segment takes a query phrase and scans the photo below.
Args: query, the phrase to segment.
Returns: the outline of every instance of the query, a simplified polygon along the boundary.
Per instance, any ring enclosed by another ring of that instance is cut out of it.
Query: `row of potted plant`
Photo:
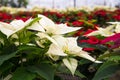
[[[111,11],[101,10],[97,10],[90,13],[83,11],[71,11],[59,13],[60,12],[43,11],[40,15],[39,13],[41,12],[20,12],[16,14],[13,15],[5,12],[1,12],[2,17],[6,18],[7,21],[3,21],[3,18],[1,18],[2,22],[0,22],[0,75],[0,79],[17,80],[61,80],[63,79],[59,76],[62,74],[73,74],[70,76],[77,77],[75,76],[88,80],[109,80],[109,79],[113,80],[117,80],[117,78],[115,74],[116,72],[117,74],[120,69],[120,53],[119,55],[120,47],[120,25],[119,18],[120,10]],[[89,14],[93,15],[90,19],[88,16]],[[74,17],[67,19],[68,15],[69,17],[73,16],[74,14]],[[113,16],[117,16],[118,19],[113,18]],[[104,21],[102,22],[97,22],[99,21]],[[118,80],[119,80],[119,76],[118,75]],[[108,17],[109,19],[106,18]]]
[[[7,11],[10,9],[6,8],[8,9],[4,8],[6,9],[1,9],[0,15],[2,15],[4,16],[1,16],[0,21],[4,21],[9,22],[10,20],[17,19],[22,18],[20,19],[27,20],[24,18],[34,17],[38,14],[42,14],[48,17],[54,21],[54,22],[59,23],[68,23],[70,25],[77,26],[75,27],[79,26],[88,25],[83,21],[89,21],[87,22],[92,23],[91,19],[92,20],[94,20],[93,22],[97,24],[102,25],[106,24],[106,22],[113,21],[120,21],[120,10],[118,9],[112,10],[112,11],[108,9],[107,10],[105,9],[99,8],[101,9],[96,9],[92,11],[81,10],[77,9],[79,10],[74,10],[58,11],[52,11],[44,9],[42,9],[38,11],[30,11],[19,9],[18,10],[13,8],[12,10],[12,7],[10,11]],[[13,12],[15,13],[12,13]]]

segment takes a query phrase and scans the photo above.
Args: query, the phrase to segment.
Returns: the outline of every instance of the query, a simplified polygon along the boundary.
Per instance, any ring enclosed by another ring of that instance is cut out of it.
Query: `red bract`
[[[87,38],[89,39],[86,41],[90,44],[98,44],[99,42],[100,41],[96,38],[97,37],[91,36]]]
[[[58,13],[56,14],[58,18],[62,18],[64,15],[60,13]]]
[[[4,12],[0,12],[0,21],[6,22],[10,22],[12,19],[12,15]]]
[[[93,19],[93,17],[94,16],[90,15],[88,17],[89,20]]]
[[[76,27],[79,27],[83,25],[84,23],[85,22],[75,21],[71,23],[73,24],[72,25]]]
[[[118,9],[114,11],[115,14],[119,14],[120,16],[120,9]]]
[[[76,15],[81,16],[84,14],[81,12],[80,12]]]
[[[120,21],[120,15],[115,15],[117,16],[113,16],[114,19],[118,21]]]
[[[95,12],[95,15],[99,15],[104,17],[104,15],[105,17],[107,12],[104,10],[99,10]]]
[[[81,40],[78,42],[83,43],[87,43],[87,40]]]
[[[30,17],[16,17],[15,19],[19,20],[23,20],[24,22],[28,20]]]
[[[87,29],[89,30],[85,31],[84,35],[86,35],[96,30],[91,29]]]
[[[96,49],[92,48],[83,48],[84,51],[94,51]]]
[[[43,12],[42,14],[47,17],[48,17],[49,13],[47,12]]]
[[[71,16],[67,15],[64,17],[66,17],[66,21],[73,22],[75,18],[73,17],[75,16]]]
[[[84,32],[84,30],[82,29],[78,30],[74,35],[75,37],[78,36],[82,35]]]

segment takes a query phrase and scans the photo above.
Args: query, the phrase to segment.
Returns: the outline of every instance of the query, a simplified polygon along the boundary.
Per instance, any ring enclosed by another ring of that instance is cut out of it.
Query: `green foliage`
[[[36,66],[30,66],[26,69],[29,69],[27,70],[38,75],[41,77],[42,77],[47,80],[54,80],[54,76],[55,68],[48,64],[44,63],[41,64]]]
[[[9,80],[33,80],[36,76],[36,75],[32,73],[27,71],[26,68],[22,67],[20,67],[17,69],[16,70],[13,74],[12,78]]]
[[[0,55],[0,65],[1,65],[7,60],[13,57],[15,57],[15,55],[19,52],[17,51],[15,52],[14,52],[10,54],[4,55]]]
[[[71,75],[70,69],[69,71],[65,66],[61,65],[60,65],[58,69],[58,73],[55,75],[59,76],[60,74],[64,74],[74,76],[72,77],[77,76],[81,78],[86,78],[86,76],[82,74],[79,70],[76,70],[74,75],[75,76]]]
[[[119,55],[117,56],[111,56],[109,59],[109,61],[119,62],[120,60],[120,56]]]
[[[102,64],[104,65],[100,66],[100,67],[97,71],[93,79],[91,80],[100,80],[111,77],[117,70],[120,70],[119,64],[118,63],[114,63],[114,62],[109,61],[104,63]]]

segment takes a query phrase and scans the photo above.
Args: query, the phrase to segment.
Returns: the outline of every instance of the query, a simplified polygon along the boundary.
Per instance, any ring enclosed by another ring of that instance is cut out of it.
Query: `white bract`
[[[42,38],[46,38],[52,42],[57,45],[57,44],[53,38],[51,37],[55,35],[60,35],[68,33],[74,31],[81,29],[80,27],[78,28],[73,27],[69,27],[65,24],[56,24],[50,19],[42,15],[38,15],[39,18],[41,18],[39,21],[40,26],[42,26],[45,32],[41,31],[43,32],[39,32],[38,34],[35,34],[42,39]],[[36,42],[39,43],[38,41]],[[37,44],[39,45],[41,44]],[[42,47],[43,47],[43,46],[42,45]]]
[[[1,22],[0,23],[0,31],[8,37],[19,31],[23,29],[27,26],[28,26],[27,29],[30,29],[44,32],[44,30],[37,22],[32,24],[29,26],[29,25],[33,20],[34,19],[29,19],[25,22],[24,22],[21,20],[14,20],[8,24],[9,23]]]
[[[67,38],[60,36],[55,36],[53,37],[56,42],[57,42],[59,46],[55,45],[54,44],[53,42],[52,47],[51,45],[47,53],[49,55],[57,55],[61,56],[59,55],[63,56],[62,54],[64,53],[64,56],[71,55],[76,56],[82,57],[92,61],[94,62],[98,62],[99,64],[99,61],[96,61],[96,60],[87,54],[90,54],[82,50],[82,48],[77,45],[77,38],[71,37]],[[57,49],[59,53],[59,51],[64,52],[62,53],[60,54],[56,53]],[[54,49],[53,47],[54,45]],[[55,49],[55,53],[54,51]]]
[[[120,22],[107,22],[115,26],[115,31],[116,33],[120,33]]]
[[[25,27],[21,24],[25,23],[20,20],[16,20],[12,21],[9,25],[8,23],[0,22],[0,31],[8,37],[20,30],[24,28]]]
[[[102,63],[100,61],[96,61],[94,58],[89,55],[90,54],[86,52],[84,51],[83,51],[81,47],[77,46],[77,41],[76,43],[77,38],[69,37],[71,38],[65,38],[61,36],[55,36],[53,37],[54,39],[58,44],[59,45],[55,45],[54,43],[50,45],[50,47],[47,53],[46,54],[54,60],[60,59],[59,58],[59,56],[63,56],[64,57],[69,56],[70,55],[74,57],[74,56],[78,56],[92,61],[98,63]],[[68,60],[67,62],[65,57],[65,61],[64,59],[63,61],[64,63],[70,70],[70,71],[74,71],[71,73],[73,74],[75,70],[72,70],[70,69],[75,69],[77,68],[72,68],[72,64],[75,65],[77,65],[77,61],[76,64],[71,63],[71,68],[70,66],[70,62],[68,65]],[[65,63],[66,61],[67,63]]]
[[[65,24],[56,24],[50,19],[42,15],[38,15],[38,17],[42,18],[39,20],[40,25],[45,29],[46,33],[50,34],[50,35],[54,34],[52,35],[57,34],[63,34],[67,33],[81,29],[80,27],[69,27]]]
[[[101,35],[106,37],[114,35],[114,27],[116,26],[112,25],[109,26],[105,28],[97,28],[99,29],[88,34],[86,35],[89,36]]]
[[[65,58],[64,57],[63,62],[67,68],[71,71],[72,75],[74,75],[76,69],[78,64],[78,61],[76,59],[72,58]]]

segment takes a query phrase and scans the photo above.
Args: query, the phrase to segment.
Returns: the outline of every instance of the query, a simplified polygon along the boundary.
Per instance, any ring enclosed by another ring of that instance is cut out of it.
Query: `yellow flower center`
[[[63,49],[64,53],[68,54],[69,53],[69,49],[68,46],[65,46],[61,49]]]

